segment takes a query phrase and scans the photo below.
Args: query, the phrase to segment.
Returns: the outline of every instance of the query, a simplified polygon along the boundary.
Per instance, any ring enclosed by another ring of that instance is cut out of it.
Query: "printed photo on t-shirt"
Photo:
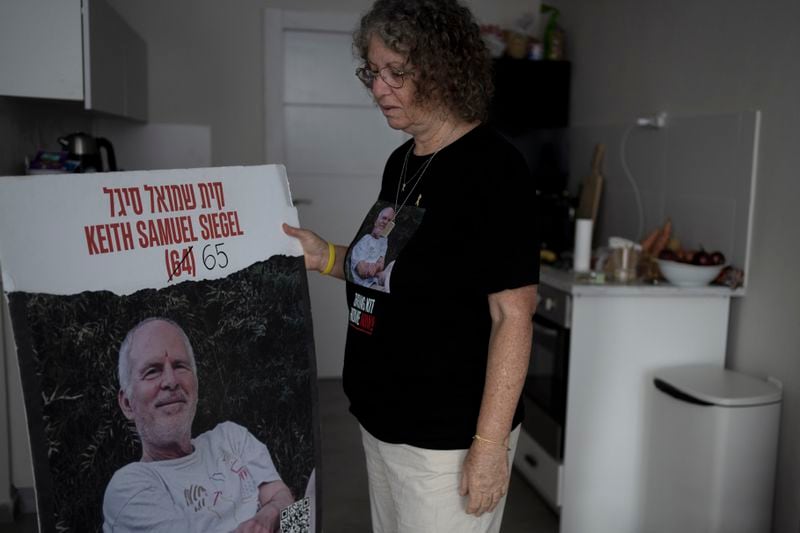
[[[382,292],[391,292],[391,279],[393,270],[402,250],[418,228],[424,215],[424,209],[414,206],[404,206],[396,209],[393,203],[378,200],[367,214],[355,239],[349,250],[345,260],[345,276],[347,280],[358,285]]]

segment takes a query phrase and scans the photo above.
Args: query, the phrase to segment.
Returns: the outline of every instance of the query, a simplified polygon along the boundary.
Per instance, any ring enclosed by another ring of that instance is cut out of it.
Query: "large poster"
[[[319,442],[312,329],[302,251],[297,242],[284,235],[280,223],[298,224],[282,166],[260,166],[161,171],[10,177],[0,178],[0,267],[19,359],[34,466],[36,501],[41,531],[234,531],[253,520],[276,532],[317,531]]]

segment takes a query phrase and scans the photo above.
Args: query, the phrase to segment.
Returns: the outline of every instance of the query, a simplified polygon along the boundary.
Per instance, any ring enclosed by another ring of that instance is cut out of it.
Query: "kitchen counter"
[[[744,291],[715,286],[686,288],[663,284],[593,283],[569,272],[542,266],[539,311],[545,319],[558,314],[569,330],[563,467],[554,473],[560,484],[560,533],[638,533],[643,531],[643,511],[648,496],[644,493],[647,481],[653,419],[654,375],[663,368],[688,365],[724,366],[726,350],[730,297],[743,295]]]
[[[680,287],[664,282],[656,284],[644,283],[621,283],[610,281],[599,283],[593,280],[587,274],[577,274],[573,272],[542,265],[540,269],[540,283],[576,296],[596,297],[609,296],[632,296],[663,297],[716,296],[726,298],[744,296],[745,288],[732,289],[724,286],[709,285],[700,287]]]

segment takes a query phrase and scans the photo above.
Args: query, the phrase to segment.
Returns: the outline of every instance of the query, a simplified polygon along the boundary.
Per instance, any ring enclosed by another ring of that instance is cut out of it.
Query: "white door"
[[[353,74],[359,65],[352,52],[352,32],[358,20],[358,14],[310,12],[266,9],[264,26],[265,44],[266,142],[268,163],[285,163],[301,224],[337,244],[348,244],[377,196],[384,164],[390,152],[407,138],[403,133],[390,129],[363,86]],[[318,371],[319,377],[341,377],[347,320],[344,282],[311,273],[309,283]]]

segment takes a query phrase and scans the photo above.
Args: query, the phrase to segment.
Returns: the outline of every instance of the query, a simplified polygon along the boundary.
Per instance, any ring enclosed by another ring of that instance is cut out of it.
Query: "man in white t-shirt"
[[[374,287],[380,289],[385,285],[386,277],[385,271],[388,267],[385,262],[388,244],[386,227],[394,223],[395,211],[392,207],[386,207],[379,212],[377,216],[371,232],[365,235],[353,246],[350,257],[352,278],[355,283],[369,287]]]
[[[142,445],[142,460],[127,465],[116,472],[106,489],[103,506],[104,532],[146,531],[151,532],[279,532],[280,510],[294,502],[291,491],[280,479],[265,445],[257,440],[248,430],[232,422],[224,422],[192,440],[191,428],[197,405],[198,386],[194,356],[190,342],[181,328],[169,319],[149,318],[136,325],[127,335],[120,348],[118,402],[125,416],[135,423]]]

